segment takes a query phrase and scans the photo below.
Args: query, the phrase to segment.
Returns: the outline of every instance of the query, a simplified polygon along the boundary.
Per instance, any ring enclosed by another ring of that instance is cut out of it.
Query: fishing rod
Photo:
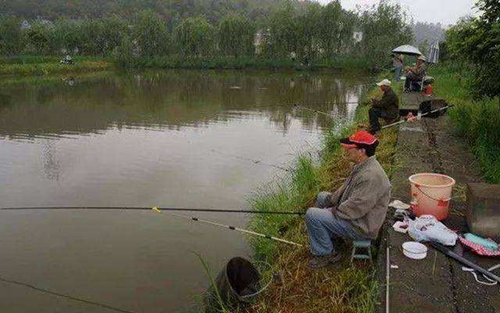
[[[411,118],[405,117],[405,118],[401,120],[394,123],[382,126],[381,129],[389,128],[406,122],[414,120],[414,118],[419,118],[417,117]],[[447,106],[437,109],[421,114],[421,117],[434,113],[445,110],[454,106],[455,105],[447,105]]]
[[[451,258],[477,271],[494,281],[496,281],[500,283],[500,277],[489,271],[470,261],[462,256],[459,255],[451,250],[447,248],[443,245],[436,242],[431,241],[430,244],[431,244],[433,248]]]
[[[414,120],[413,119],[406,117],[405,118],[399,121],[386,125],[382,126],[381,129],[385,129],[410,121]],[[441,111],[445,110],[454,106],[455,105],[447,105],[447,106],[424,113],[420,115],[422,117]],[[328,116],[332,118],[333,118],[333,116],[327,113],[320,111],[301,106],[297,105],[295,106],[297,107],[311,111]]]
[[[317,102],[311,103],[309,102],[305,104],[311,105],[315,105],[334,104],[357,104],[360,102],[358,101],[350,101],[344,102],[330,101],[327,101],[323,102]],[[293,106],[298,106],[300,105],[296,102],[291,102],[293,103],[287,103],[275,104],[277,103],[271,104],[262,104],[252,106],[254,107],[271,107],[275,106],[277,107],[286,106],[290,106],[295,107]]]
[[[197,212],[229,213],[257,214],[282,215],[299,215],[297,216],[305,215],[305,212],[293,211],[286,211],[282,212],[274,211],[261,211],[221,209],[199,208],[184,208],[174,207],[170,208],[164,207],[166,208],[156,208],[156,210],[161,211],[174,211]],[[79,207],[74,206],[70,207],[10,207],[0,208],[0,211],[32,210],[57,210],[61,211],[70,210],[84,210],[92,211],[105,210],[120,211],[118,210],[127,211],[142,211],[151,210],[151,207],[97,207],[85,206]]]
[[[306,104],[313,105],[331,104],[357,104],[361,101],[359,100],[355,101],[346,101],[342,102],[336,101],[330,101],[320,102],[312,103],[308,103]],[[295,106],[300,105],[296,103]]]
[[[10,279],[5,279],[7,278],[0,277],[0,282],[7,283],[16,285],[29,288],[36,291],[54,296],[60,297],[65,299],[82,303],[99,307],[103,309],[110,310],[123,313],[132,313],[134,312],[114,307],[109,305],[94,301],[88,300],[74,296],[53,291],[30,284]]]
[[[174,213],[166,211],[170,214],[177,217],[186,219],[207,224],[236,231],[268,239],[300,247],[303,247],[303,245],[295,242],[268,235],[240,228],[233,226],[222,224],[215,222],[198,218],[199,217],[192,217]],[[153,207],[152,210],[159,213],[165,212],[165,210],[160,210],[159,208]]]

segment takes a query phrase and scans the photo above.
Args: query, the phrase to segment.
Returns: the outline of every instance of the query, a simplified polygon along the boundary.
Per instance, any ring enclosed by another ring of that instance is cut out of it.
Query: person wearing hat
[[[416,66],[410,67],[406,69],[405,91],[409,91],[418,90],[421,86],[423,80],[426,75],[426,68],[425,66],[426,58],[422,55],[417,58],[417,62]]]
[[[340,260],[341,256],[332,237],[340,237],[352,240],[367,240],[376,239],[379,231],[385,219],[390,198],[391,188],[388,177],[375,157],[375,152],[379,141],[371,134],[366,131],[359,131],[349,137],[340,140],[342,146],[345,150],[345,156],[355,164],[349,176],[341,187],[333,193],[327,192],[320,192],[317,197],[316,206],[308,209],[305,216],[305,220],[310,243],[310,250],[313,256],[309,262],[310,268],[320,268]]]
[[[380,126],[379,119],[382,118],[386,120],[394,120],[398,118],[399,114],[399,101],[398,97],[394,92],[391,87],[391,80],[385,79],[376,84],[378,85],[384,94],[381,99],[371,98],[372,106],[369,110],[370,132],[373,134],[380,130]]]

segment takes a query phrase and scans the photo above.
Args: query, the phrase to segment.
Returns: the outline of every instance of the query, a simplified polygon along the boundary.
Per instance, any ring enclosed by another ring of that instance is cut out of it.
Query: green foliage
[[[89,19],[83,21],[80,26],[81,36],[80,46],[81,54],[88,55],[93,55],[106,56],[111,54],[121,43],[123,37],[128,35],[128,29],[126,23],[116,17],[112,17],[108,18],[91,20]]]
[[[175,28],[174,32],[176,41],[181,55],[185,57],[201,57],[210,55],[213,49],[213,36],[212,27],[205,18],[201,17],[195,18],[186,18]]]
[[[14,55],[20,53],[22,43],[21,22],[19,18],[13,17],[7,17],[3,18],[0,18],[0,53],[4,55]]]
[[[483,96],[491,97],[500,96],[500,80],[498,80],[498,74],[500,71],[500,2],[491,0],[479,0],[477,6],[481,12],[480,16],[463,20],[453,27],[448,30],[446,34],[446,41],[452,58],[460,62],[466,61],[471,67],[474,73],[472,83],[472,92],[477,99]]]
[[[410,27],[407,23],[407,17],[399,4],[392,4],[387,1],[381,1],[380,6],[375,6],[361,13],[361,22],[364,33],[364,38],[360,45],[359,52],[369,60],[373,67],[383,68],[389,59],[390,51],[394,47],[411,42],[413,35]]]
[[[58,19],[54,24],[54,29],[52,33],[51,46],[51,50],[55,52],[59,52],[73,54],[78,48],[82,39],[81,23],[73,20],[65,19]]]
[[[339,1],[331,1],[324,9],[319,23],[320,31],[318,40],[325,51],[326,56],[330,57],[334,57],[345,51],[344,47],[351,41],[352,32],[356,17],[348,14],[343,11]]]
[[[115,56],[118,64],[124,67],[127,59],[130,63],[127,67],[162,65],[162,67],[199,65],[203,68],[245,67],[252,63],[261,65],[267,63],[272,67],[308,68],[331,67],[337,68],[347,64],[346,60],[353,60],[355,64],[375,68],[389,63],[389,52],[392,47],[404,43],[411,33],[400,7],[382,2],[381,6],[357,13],[344,11],[338,0],[333,1],[324,6],[314,2],[300,2],[293,0],[277,0],[277,4],[262,11],[253,11],[254,7],[244,0],[215,0],[210,3],[221,10],[213,14],[195,8],[207,6],[200,0],[194,0],[193,7],[188,8],[182,0],[168,0],[156,3],[154,10],[140,10],[150,1],[127,0],[120,2],[120,6],[139,13],[128,12],[126,19],[115,16],[83,19],[61,18],[54,22],[43,20],[28,21],[30,25],[20,30],[19,21],[12,18],[1,18],[0,23],[5,30],[0,36],[0,53],[4,55],[14,54],[57,55]],[[363,31],[365,39],[360,43],[354,43],[352,31]],[[260,6],[268,0],[258,0]],[[236,61],[230,58],[238,59],[243,57],[244,61]],[[243,10],[246,14],[237,14]],[[93,10],[92,5],[86,10]],[[249,63],[248,58],[255,58]]]
[[[465,69],[459,70],[461,68],[448,64],[432,69],[431,75],[436,78],[435,89],[436,93],[441,97],[445,98],[448,102],[452,103],[456,106],[448,112],[458,132],[467,139],[478,159],[486,179],[493,183],[500,183],[500,106],[499,99],[487,99],[489,98],[476,99],[472,98],[472,94],[465,87],[471,79],[474,74],[474,70]]]
[[[136,59],[133,54],[133,47],[132,42],[129,36],[124,36],[121,41],[120,45],[117,47],[116,51],[115,60],[118,65],[123,68],[132,67],[135,65]]]
[[[300,28],[297,18],[297,14],[291,5],[287,5],[273,12],[266,24],[267,30],[262,32],[263,46],[264,54],[268,56],[285,58],[289,56],[291,52],[296,52],[298,47],[299,38],[301,37],[299,33]]]
[[[25,46],[24,49],[26,53],[41,55],[49,54],[51,46],[51,28],[48,24],[38,21],[32,23],[31,27],[25,30],[24,33]]]
[[[142,11],[137,17],[137,21],[134,27],[134,37],[137,42],[141,57],[150,57],[168,54],[168,49],[170,45],[170,36],[167,31],[167,27],[165,21],[153,11]]]
[[[253,55],[254,51],[254,42],[255,26],[246,18],[240,15],[230,14],[222,19],[219,25],[218,32],[218,45],[222,54],[228,56],[230,55],[236,57],[243,55]]]
[[[109,70],[112,68],[112,64],[108,61],[92,57],[75,57],[74,59],[75,65],[68,65],[60,64],[60,57],[19,56],[16,57],[0,58],[0,75],[33,76],[44,76],[56,74],[71,73],[95,72]]]

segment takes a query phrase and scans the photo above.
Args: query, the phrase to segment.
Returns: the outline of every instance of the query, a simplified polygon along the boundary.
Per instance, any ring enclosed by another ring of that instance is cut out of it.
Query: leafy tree
[[[24,36],[25,45],[24,50],[28,53],[37,54],[41,55],[50,53],[50,47],[51,33],[53,32],[53,28],[50,24],[39,21],[34,21],[29,28],[24,30]]]
[[[81,24],[81,31],[82,35],[81,40],[81,48],[83,54],[104,56],[109,55],[121,44],[123,37],[127,35],[128,31],[126,23],[115,17],[108,17],[110,18],[86,20]]]
[[[371,8],[360,13],[361,25],[364,34],[360,47],[359,53],[371,63],[375,67],[382,67],[388,63],[390,51],[394,48],[400,45],[412,42],[413,34],[407,20],[407,16],[399,4],[393,4],[387,1],[382,0],[379,5]]]
[[[176,43],[177,43],[178,49],[182,56],[192,56],[196,57],[209,56],[213,49],[213,36],[212,27],[205,18],[201,17],[195,18],[187,18],[177,25],[174,31]]]
[[[287,58],[292,52],[296,53],[299,49],[299,42],[302,35],[300,32],[300,27],[295,10],[290,4],[284,5],[284,7],[273,12],[270,16],[267,23],[267,30],[264,34],[264,50],[266,54],[275,57]]]
[[[12,55],[20,53],[22,46],[22,41],[21,22],[19,18],[13,17],[6,17],[4,18],[0,18],[0,53],[4,55]]]
[[[122,38],[120,45],[116,47],[116,60],[118,64],[122,67],[126,68],[127,67],[131,67],[134,65],[135,57],[133,53],[133,45],[131,40],[129,36],[127,35]]]
[[[128,26],[126,21],[115,16],[111,17],[105,18],[102,21],[103,27],[103,31],[102,35],[104,39],[104,46],[102,49],[102,55],[110,55],[117,47],[121,45],[123,38],[129,36],[129,31]]]
[[[165,21],[158,15],[154,11],[146,11],[140,12],[136,19],[136,23],[134,26],[134,37],[140,50],[140,55],[146,57],[153,57],[168,54],[168,49],[170,45],[170,38]]]
[[[55,22],[50,42],[51,50],[55,52],[71,53],[76,52],[80,48],[82,40],[81,23],[73,20],[65,19],[60,19]]]
[[[321,43],[322,28],[322,21],[323,7],[318,3],[312,3],[306,7],[304,13],[298,17],[298,32],[302,35],[297,38],[300,49],[297,52],[297,56],[302,59],[304,56],[315,57],[320,48]]]
[[[321,18],[320,26],[321,32],[321,41],[322,45],[328,57],[334,57],[340,51],[341,41],[341,33],[343,29],[344,23],[343,24],[344,16],[343,11],[339,1],[333,1],[326,5],[323,11]]]
[[[500,2],[492,0],[481,0],[476,4],[482,14],[478,17],[462,21],[447,31],[447,44],[451,54],[455,59],[468,61],[472,66],[473,74],[473,93],[478,97],[484,96],[493,97],[500,95],[500,81],[497,76],[500,71]]]
[[[81,53],[85,55],[103,55],[103,51],[105,43],[105,39],[103,38],[103,34],[104,30],[103,23],[98,19],[92,20],[88,19],[81,22],[80,27],[81,35],[79,43],[81,49]]]
[[[253,55],[254,45],[255,26],[248,19],[240,15],[230,14],[222,19],[218,28],[218,45],[223,55],[231,55],[235,57],[242,55]]]

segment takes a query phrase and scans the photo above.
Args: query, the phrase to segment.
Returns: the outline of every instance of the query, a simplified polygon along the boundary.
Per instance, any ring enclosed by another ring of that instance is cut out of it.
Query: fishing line
[[[305,110],[320,114],[327,116],[333,119],[333,116],[331,114],[325,113],[325,112],[313,109],[299,105],[296,105],[293,107],[298,108],[304,110]]]
[[[286,211],[282,212],[278,211],[238,210],[230,209],[221,209],[199,208],[185,208],[175,207],[169,208],[166,207],[162,208],[157,208],[157,210],[162,211],[175,211],[198,212],[228,213],[258,214],[283,215],[305,215],[305,212],[293,211]],[[96,207],[84,206],[80,207],[72,206],[70,207],[12,207],[0,208],[0,211],[32,210],[58,210],[62,211],[67,210],[86,210],[90,211],[95,210],[112,210],[135,211],[142,211],[151,210],[151,207]]]
[[[80,302],[92,305],[111,310],[118,312],[127,313],[133,313],[135,312],[125,310],[97,302],[92,301],[56,292],[25,283],[13,280],[11,280],[0,277],[0,281],[7,283],[18,285],[32,289],[36,291],[60,297],[74,301]]]
[[[226,153],[216,149],[211,149],[212,152],[219,153],[219,154],[231,156],[238,159],[249,161],[253,162],[255,164],[259,164],[267,166],[272,167],[285,171],[290,172],[291,170],[287,168],[280,166],[268,163],[266,163],[260,160],[250,158],[237,155],[229,153]]]
[[[171,215],[182,218],[211,225],[232,230],[239,232],[261,237],[267,239],[276,241],[292,245],[300,247],[303,247],[303,245],[298,243],[279,238],[272,236],[240,228],[233,226],[222,224],[215,222],[198,218],[199,217],[192,217],[174,213],[166,211]],[[152,210],[159,213],[166,212],[161,210],[153,206]]]

